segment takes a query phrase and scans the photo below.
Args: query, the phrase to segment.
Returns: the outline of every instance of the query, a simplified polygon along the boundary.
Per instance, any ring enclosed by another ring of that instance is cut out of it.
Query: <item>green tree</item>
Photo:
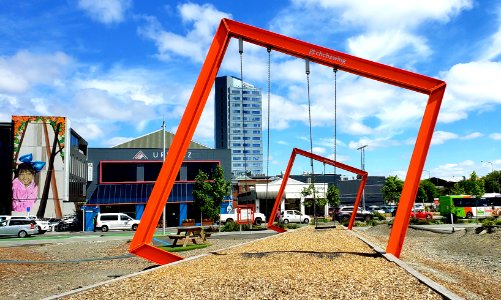
[[[418,203],[424,203],[426,199],[427,201],[427,196],[424,188],[420,185],[417,192],[415,202]]]
[[[483,177],[483,178],[485,185],[485,191],[489,193],[494,192],[501,193],[501,171],[494,171]]]
[[[439,193],[438,190],[434,184],[428,179],[425,180],[422,180],[420,183],[420,187],[422,187],[423,188],[426,195],[426,197],[425,202],[430,203],[434,202],[434,198],[438,198],[439,197]]]
[[[398,201],[399,202],[404,182],[396,176],[389,176],[386,180],[384,185],[383,186],[382,190],[383,196],[384,199],[387,204],[393,204],[391,203],[398,204]]]
[[[466,195],[481,196],[486,193],[485,192],[484,180],[478,177],[476,173],[477,172],[472,172],[469,179],[463,180],[460,181],[455,184],[454,185],[452,189],[452,193],[458,195],[464,194]]]
[[[219,214],[219,209],[224,198],[230,194],[231,182],[226,180],[224,177],[224,171],[222,167],[218,165],[215,170],[213,175],[212,190],[212,195],[215,207],[217,208],[217,212],[213,216],[213,220],[215,220]]]
[[[327,199],[325,198],[319,198],[318,195],[320,195],[319,191],[315,189],[313,184],[311,184],[307,187],[304,187],[301,191],[302,196],[305,198],[303,203],[306,207],[310,207],[314,205],[315,204],[319,207],[324,207],[327,203]],[[312,198],[306,198],[310,196],[312,196],[310,195],[315,196]]]
[[[192,194],[193,194],[195,204],[199,207],[201,212],[204,217],[214,220],[218,219],[221,204],[225,196],[229,195],[231,183],[224,178],[224,170],[218,165],[212,175],[212,181],[209,181],[209,176],[200,169],[196,177]]]
[[[334,185],[330,185],[328,188],[326,198],[327,196],[327,201],[330,207],[339,207],[340,203],[341,203],[340,198],[340,192],[338,188]]]
[[[212,186],[210,182],[209,183],[209,178],[207,174],[200,169],[195,179],[195,181],[193,189],[192,194],[194,198],[194,202],[197,207],[199,207],[202,214],[208,217],[211,215],[214,204],[211,194],[212,194]]]

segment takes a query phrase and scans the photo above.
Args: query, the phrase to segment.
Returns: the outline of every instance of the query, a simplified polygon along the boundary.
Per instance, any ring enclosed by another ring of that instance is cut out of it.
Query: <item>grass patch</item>
[[[172,246],[161,246],[160,248],[167,251],[172,252],[179,252],[188,251],[192,250],[205,248],[211,245],[212,244],[189,244],[185,246],[184,248],[182,244],[180,245]]]

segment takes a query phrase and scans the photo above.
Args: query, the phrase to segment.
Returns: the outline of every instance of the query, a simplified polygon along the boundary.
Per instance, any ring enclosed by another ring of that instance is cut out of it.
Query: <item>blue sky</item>
[[[11,115],[56,115],[69,117],[73,128],[88,141],[90,147],[108,147],[159,129],[164,117],[169,131],[175,132],[221,17],[228,18],[332,49],[444,80],[447,88],[422,178],[435,177],[457,180],[475,171],[481,176],[501,167],[501,1],[445,0],[408,1],[392,0],[377,1],[323,0],[267,1],[121,1],[117,0],[17,1],[0,1],[0,121],[10,122]],[[339,71],[337,77],[337,122],[334,121],[334,79],[332,69],[312,64],[310,77],[313,147],[316,154],[333,158],[334,123],[337,129],[337,161],[360,168],[360,146],[366,145],[365,166],[370,175],[394,175],[405,177],[427,96],[397,88]],[[285,170],[292,147],[310,150],[308,119],[306,78],[303,60],[272,51],[271,60],[270,158],[269,175]],[[267,108],[267,49],[244,43],[243,79],[263,89],[263,107]],[[214,147],[214,101],[211,93],[193,140]],[[236,41],[231,42],[218,75],[240,76],[240,60]],[[308,159],[297,158],[293,172],[311,171]],[[263,137],[266,142],[266,119],[269,112],[265,108]],[[315,173],[323,173],[323,166],[315,164]]]

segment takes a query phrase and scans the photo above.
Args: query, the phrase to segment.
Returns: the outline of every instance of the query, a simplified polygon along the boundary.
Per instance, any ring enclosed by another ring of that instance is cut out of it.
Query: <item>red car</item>
[[[411,212],[411,218],[424,219],[428,220],[432,220],[433,218],[433,214],[429,212],[423,211],[419,211],[415,214],[414,212]]]

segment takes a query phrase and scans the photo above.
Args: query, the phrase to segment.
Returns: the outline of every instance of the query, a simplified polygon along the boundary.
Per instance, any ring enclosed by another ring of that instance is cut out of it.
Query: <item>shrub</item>
[[[374,214],[373,214],[375,219],[381,220],[385,220],[386,218],[384,215],[378,212],[374,212]]]

